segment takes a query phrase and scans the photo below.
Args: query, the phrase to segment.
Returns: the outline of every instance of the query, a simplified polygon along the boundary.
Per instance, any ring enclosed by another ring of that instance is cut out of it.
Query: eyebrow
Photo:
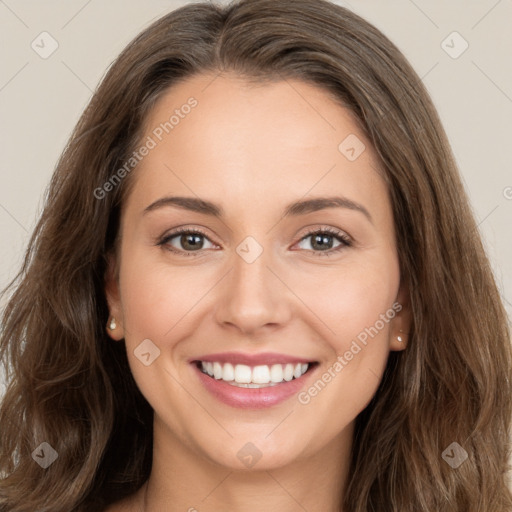
[[[293,216],[294,217],[329,208],[343,208],[361,212],[373,224],[372,217],[368,210],[362,205],[345,197],[337,196],[315,198],[293,202],[286,206],[284,210],[283,217]],[[224,218],[224,211],[221,206],[212,202],[193,197],[175,196],[166,196],[155,201],[144,209],[143,214],[150,212],[163,207],[174,206],[182,209],[220,218]]]

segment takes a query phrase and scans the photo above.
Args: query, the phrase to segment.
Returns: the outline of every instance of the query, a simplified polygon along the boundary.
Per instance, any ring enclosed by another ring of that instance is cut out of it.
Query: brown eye
[[[310,239],[312,241],[309,242],[310,248],[306,247],[305,249],[311,251],[320,256],[327,255],[327,256],[339,251],[351,245],[351,240],[343,233],[339,231],[328,229],[323,229],[310,232],[303,237],[299,243],[301,243],[306,240]],[[334,246],[336,239],[340,245]]]
[[[194,255],[189,253],[199,252],[203,249],[210,247],[205,247],[205,241],[213,246],[214,245],[205,234],[198,230],[184,229],[179,230],[165,236],[158,244],[173,252],[187,256]]]

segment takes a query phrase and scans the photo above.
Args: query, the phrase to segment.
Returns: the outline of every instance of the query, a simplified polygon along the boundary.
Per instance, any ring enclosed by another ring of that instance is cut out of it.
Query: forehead
[[[198,197],[223,202],[229,199],[231,205],[242,208],[249,203],[269,208],[269,202],[281,203],[302,197],[340,193],[356,201],[377,203],[386,201],[386,187],[380,174],[379,163],[373,148],[360,129],[351,112],[332,99],[323,89],[298,80],[285,80],[259,84],[249,83],[234,75],[197,75],[170,88],[158,101],[147,117],[142,142],[153,140],[151,151],[138,163],[135,173],[134,200],[140,205],[149,203],[165,193]]]

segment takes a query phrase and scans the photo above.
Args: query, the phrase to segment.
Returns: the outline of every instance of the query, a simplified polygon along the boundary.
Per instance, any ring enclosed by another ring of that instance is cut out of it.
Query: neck
[[[353,423],[312,456],[301,457],[289,464],[260,469],[238,469],[222,466],[187,446],[161,425],[155,415],[155,428],[152,471],[148,481],[139,494],[142,512],[150,512],[161,510],[197,512],[212,512],[222,510],[243,510],[247,512],[266,510],[278,510],[282,512],[295,512],[301,509],[311,512],[342,512],[343,491],[348,476],[349,458],[353,434]]]

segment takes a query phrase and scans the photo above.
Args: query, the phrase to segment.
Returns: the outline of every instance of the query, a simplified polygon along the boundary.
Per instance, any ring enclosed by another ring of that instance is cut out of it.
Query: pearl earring
[[[111,330],[115,330],[117,326],[116,322],[114,317],[112,317],[112,318],[109,325],[109,329]]]
[[[400,343],[401,342],[403,341],[402,337],[399,335],[398,334],[397,339]],[[401,330],[399,330],[399,332],[404,332]]]

